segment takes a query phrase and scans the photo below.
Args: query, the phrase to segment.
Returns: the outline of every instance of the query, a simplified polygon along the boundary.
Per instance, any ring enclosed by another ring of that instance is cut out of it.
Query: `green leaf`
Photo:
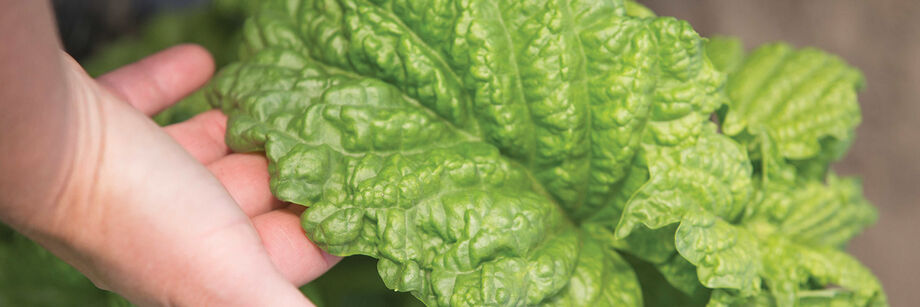
[[[842,248],[848,241],[866,227],[874,223],[877,217],[875,210],[862,196],[859,181],[851,178],[839,178],[832,174],[827,177],[827,183],[811,181],[792,183],[788,185],[780,184],[768,184],[763,190],[758,205],[751,208],[757,211],[744,222],[764,236],[779,234],[803,244]]]
[[[729,224],[738,219],[753,195],[751,168],[745,151],[727,137],[717,134],[710,127],[693,146],[681,149],[661,149],[648,155],[650,162],[650,179],[630,200],[617,229],[617,237],[626,238],[639,224],[654,229],[680,222],[675,236],[676,248],[680,255],[697,267],[697,273],[702,284],[711,288],[729,288],[752,294],[760,290],[758,249],[756,239],[746,231]],[[683,283],[675,283],[676,287],[685,287]]]
[[[743,64],[730,74],[727,89],[730,99],[729,110],[722,127],[724,132],[745,144],[755,140],[745,136],[763,131],[769,133],[774,139],[782,156],[787,159],[804,160],[826,155],[820,162],[830,162],[840,157],[848,146],[835,146],[839,143],[849,144],[853,136],[853,129],[861,122],[856,92],[863,87],[864,81],[859,71],[847,65],[838,58],[812,48],[796,50],[786,44],[772,44],[758,48],[745,58]],[[718,53],[717,48],[710,53]]]
[[[563,294],[559,295],[553,300],[546,302],[546,306],[636,306],[643,305],[642,296],[637,294],[641,292],[633,269],[619,254],[604,243],[606,239],[602,236],[592,236],[588,230],[585,237],[578,263],[571,279]],[[620,295],[625,292],[631,295]]]
[[[850,256],[834,248],[803,245],[794,243],[780,237],[775,236],[764,240],[764,284],[769,287],[771,293],[754,296],[741,296],[722,290],[713,291],[709,306],[887,306],[887,300],[876,278],[863,266]],[[803,285],[812,289],[802,289]]]
[[[760,261],[760,250],[757,239],[750,233],[710,214],[694,212],[685,216],[677,231],[676,237],[677,249],[683,257],[696,266],[699,279],[704,286],[711,288],[736,289],[744,296],[756,294],[760,290],[762,265]]]
[[[719,103],[722,78],[704,58],[701,40],[687,23],[668,18],[642,19],[626,17],[622,1],[575,2],[541,1],[525,4],[478,1],[432,6],[408,1],[363,2],[272,1],[243,29],[251,59],[223,70],[216,82],[211,100],[231,116],[227,143],[236,151],[265,151],[269,159],[273,193],[280,199],[310,206],[304,214],[304,225],[313,240],[334,255],[366,254],[380,259],[378,268],[388,287],[412,293],[429,304],[454,305],[563,303],[568,304],[642,304],[634,275],[595,273],[596,268],[632,272],[613,250],[612,235],[597,243],[575,222],[606,211],[606,224],[615,225],[620,207],[608,205],[629,197],[615,187],[641,186],[642,170],[632,166],[642,143],[663,148],[693,143],[708,115]],[[638,174],[638,180],[625,180],[629,174]]]
[[[779,185],[794,182],[826,156],[787,154],[801,138],[772,130],[769,118],[746,121],[741,132],[723,136],[710,121],[713,111],[727,105],[741,114],[725,94],[725,75],[708,58],[703,41],[687,23],[670,18],[635,17],[636,9],[621,1],[534,1],[271,0],[244,26],[244,60],[221,71],[209,93],[211,102],[230,116],[226,142],[236,151],[264,151],[269,160],[272,191],[279,199],[307,206],[301,221],[312,241],[335,255],[367,255],[378,259],[377,269],[388,289],[410,292],[428,305],[642,305],[644,296],[632,267],[619,253],[627,253],[650,263],[667,281],[696,300],[713,288],[743,299],[761,297],[765,275],[761,244],[769,237],[742,223],[760,212],[753,207],[766,195],[764,171]],[[758,144],[757,130],[775,138],[775,147]],[[774,174],[773,169],[797,169],[788,178]],[[757,149],[775,150],[768,161]],[[818,145],[826,135],[816,131]]]
[[[238,150],[262,145],[271,162],[272,190],[281,199],[311,206],[303,215],[303,223],[312,240],[331,253],[342,255],[366,254],[379,259],[378,268],[385,284],[394,290],[409,291],[430,305],[491,305],[557,303],[612,304],[641,305],[641,296],[630,267],[611,249],[603,247],[572,224],[552,200],[539,192],[526,169],[501,155],[497,149],[456,128],[389,84],[324,68],[291,51],[266,50],[245,64],[229,67],[216,84],[224,106],[244,104],[250,109],[236,108],[229,132],[240,139],[229,143]]]
[[[650,176],[648,181],[628,202],[622,219],[617,227],[617,235],[621,238],[625,237],[640,223],[654,229],[682,221],[684,215],[689,212],[708,211],[725,220],[734,221],[742,212],[750,199],[752,194],[751,169],[746,153],[730,139],[714,132],[710,125],[706,133],[692,146],[683,149],[665,148],[648,153]]]
[[[573,2],[561,1],[537,1],[533,3],[463,2],[441,5],[428,5],[411,1],[384,1],[374,4],[358,1],[324,3],[309,1],[272,1],[244,30],[251,53],[269,46],[303,51],[312,60],[365,77],[390,83],[431,111],[464,130],[498,147],[503,154],[524,164],[549,193],[577,219],[586,218],[605,205],[614,192],[611,187],[625,178],[643,136],[653,143],[673,145],[696,136],[699,125],[721,101],[716,101],[722,78],[705,60],[701,40],[687,23],[668,18],[640,19],[625,17],[622,1]]]
[[[726,227],[723,233],[745,230],[757,238],[761,259],[752,261],[762,267],[759,274],[767,291],[752,295],[728,289],[714,290],[709,306],[883,306],[887,304],[878,282],[863,266],[841,251],[847,241],[877,219],[875,211],[862,196],[859,180],[839,178],[828,172],[829,164],[841,156],[852,141],[854,127],[859,123],[859,111],[855,92],[863,86],[861,74],[838,59],[813,49],[795,50],[784,44],[772,44],[757,49],[740,64],[717,64],[723,71],[730,72],[727,89],[730,99],[728,110],[722,118],[724,132],[738,142],[746,146],[752,161],[756,191],[741,220],[732,228]],[[717,39],[707,44],[707,52],[714,58],[720,57],[734,59],[739,57],[740,45],[725,39]],[[719,63],[730,63],[738,60],[715,60]]]

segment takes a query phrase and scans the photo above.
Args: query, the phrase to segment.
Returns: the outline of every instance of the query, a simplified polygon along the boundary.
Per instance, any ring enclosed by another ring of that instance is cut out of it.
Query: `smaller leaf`
[[[864,81],[861,73],[838,58],[813,48],[795,50],[786,44],[771,44],[758,48],[745,58],[743,64],[728,76],[727,91],[730,100],[728,112],[722,127],[724,132],[743,143],[757,141],[744,135],[768,132],[774,138],[783,157],[789,159],[804,160],[823,155],[836,159],[845,151],[847,147],[833,146],[823,139],[831,138],[848,145],[853,136],[853,131],[860,121],[860,115],[856,92],[863,87]],[[715,42],[710,51],[715,55],[725,49],[722,42]]]
[[[759,275],[762,269],[760,261],[760,252],[757,240],[752,234],[743,229],[732,225],[710,214],[703,212],[696,212],[686,215],[676,234],[676,248],[685,259],[697,267],[697,271],[700,281],[708,288],[723,288],[739,290],[743,296],[752,295],[760,291],[761,281]]]
[[[752,193],[751,170],[746,153],[732,140],[714,132],[710,124],[695,145],[682,149],[663,147],[648,147],[647,157],[650,176],[648,181],[628,202],[616,231],[617,238],[624,238],[641,223],[651,229],[656,229],[681,221],[686,213],[700,211],[706,211],[728,221],[734,221],[747,205]]]

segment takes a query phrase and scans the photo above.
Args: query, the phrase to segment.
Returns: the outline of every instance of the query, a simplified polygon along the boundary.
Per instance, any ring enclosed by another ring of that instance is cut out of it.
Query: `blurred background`
[[[902,0],[781,0],[763,1],[743,0],[638,0],[659,14],[688,20],[703,37],[719,34],[739,37],[749,49],[770,41],[785,41],[799,47],[814,46],[838,55],[864,72],[868,86],[860,95],[863,118],[855,143],[848,156],[835,166],[839,174],[862,176],[866,197],[879,208],[879,222],[852,242],[849,249],[880,278],[893,306],[914,306],[920,298],[920,222],[920,160],[920,55],[920,1]],[[204,0],[55,0],[55,4],[63,41],[71,54],[86,65],[91,74],[98,74],[139,58],[151,50],[157,50],[179,42],[197,42],[214,51],[219,65],[235,58],[235,50],[230,50],[239,25],[240,15],[248,4],[246,0],[214,0],[217,6],[206,9],[194,9],[210,1]],[[188,115],[180,113],[159,116],[160,123],[182,120]],[[187,113],[194,113],[202,103],[192,101]]]

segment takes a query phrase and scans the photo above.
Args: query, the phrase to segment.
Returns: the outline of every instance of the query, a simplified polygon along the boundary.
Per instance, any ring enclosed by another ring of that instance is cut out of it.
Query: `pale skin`
[[[61,48],[56,37],[50,5],[47,1],[0,0],[0,153],[0,220],[35,240],[88,276],[97,286],[117,292],[137,304],[145,306],[173,305],[184,306],[298,306],[313,305],[296,289],[325,272],[339,260],[314,246],[300,228],[297,206],[281,203],[270,194],[266,159],[259,154],[231,153],[224,142],[226,117],[218,111],[208,111],[185,122],[162,128],[148,118],[202,86],[214,72],[214,64],[206,50],[194,45],[178,45],[93,80]]]

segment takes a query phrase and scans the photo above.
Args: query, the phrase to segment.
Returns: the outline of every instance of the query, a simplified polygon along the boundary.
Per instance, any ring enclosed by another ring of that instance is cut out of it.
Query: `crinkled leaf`
[[[846,253],[831,247],[816,247],[794,243],[778,236],[774,236],[763,240],[764,283],[770,290],[769,294],[765,293],[755,296],[742,296],[723,290],[714,291],[708,306],[887,306],[886,298],[877,279],[861,264]]]
[[[449,123],[387,83],[331,69],[290,51],[267,48],[245,63],[232,65],[218,78],[215,97],[232,116],[229,142],[236,150],[264,150],[271,162],[272,190],[280,199],[310,206],[303,216],[303,224],[312,240],[331,253],[339,255],[367,254],[379,259],[378,269],[386,285],[392,289],[411,292],[427,304],[468,306],[538,304],[641,305],[641,294],[630,267],[609,247],[597,241],[569,221],[558,205],[541,190],[524,167],[503,156],[497,149]]]
[[[249,60],[222,71],[211,99],[231,116],[227,142],[235,151],[265,151],[269,159],[273,193],[280,199],[310,206],[304,214],[304,227],[316,243],[336,255],[365,254],[379,258],[379,270],[389,288],[412,292],[428,304],[453,305],[562,303],[566,304],[641,304],[633,274],[598,274],[593,269],[630,270],[614,251],[613,236],[590,234],[615,225],[629,192],[643,184],[646,170],[633,164],[643,147],[665,150],[695,144],[711,111],[724,102],[719,92],[724,79],[705,58],[702,41],[687,23],[669,18],[628,18],[622,1],[536,1],[530,2],[450,1],[433,5],[419,1],[335,1],[271,0],[244,28]],[[600,216],[591,227],[580,228],[574,221]]]
[[[650,150],[648,154],[650,176],[648,181],[628,202],[622,219],[617,227],[617,236],[626,237],[638,224],[643,224],[653,229],[680,222],[686,213],[701,211],[710,212],[725,220],[734,221],[744,209],[752,195],[751,168],[745,151],[730,139],[714,132],[712,126],[708,126],[706,131],[695,144],[686,148],[658,148]]]
[[[578,219],[588,217],[609,202],[614,186],[626,176],[642,138],[653,144],[673,145],[693,139],[700,130],[699,126],[722,101],[718,93],[724,79],[704,58],[702,41],[687,23],[670,18],[627,18],[621,1],[534,1],[530,2],[452,1],[433,6],[421,1],[380,1],[372,2],[354,1],[273,1],[245,28],[251,54],[268,45],[302,51],[312,60],[365,77],[389,82],[438,116],[498,147],[504,155],[520,162],[565,209]]]
[[[744,216],[734,229],[743,229],[753,233],[759,243],[761,278],[768,291],[753,296],[728,289],[713,291],[711,306],[886,306],[885,298],[875,278],[857,262],[838,249],[876,218],[875,211],[862,196],[858,180],[839,178],[827,172],[829,165],[844,153],[852,140],[854,127],[859,123],[859,111],[855,92],[863,86],[860,73],[834,57],[813,49],[795,50],[784,44],[772,44],[757,49],[739,65],[726,64],[737,60],[714,60],[717,66],[729,74],[727,90],[730,97],[728,112],[722,119],[724,132],[747,147],[753,162],[756,188],[755,196],[745,210]],[[741,46],[724,39],[716,39],[707,44],[707,52],[714,57],[737,58]]]
[[[572,278],[562,294],[551,300],[544,303],[548,306],[634,306],[643,305],[642,296],[628,295],[620,295],[624,292],[634,294],[641,292],[634,270],[618,253],[605,244],[606,238],[593,233],[589,230],[584,232],[583,243],[577,264]]]
[[[875,210],[862,196],[859,181],[851,178],[840,178],[830,173],[826,183],[814,181],[799,182],[792,185],[768,184],[763,188],[758,204],[750,208],[756,212],[744,222],[750,227],[763,236],[778,234],[806,245],[841,247],[866,227],[874,223],[877,217]]]
[[[762,131],[770,133],[775,139],[780,152],[784,158],[799,160],[811,159],[823,154],[828,157],[818,162],[829,162],[840,157],[848,146],[838,146],[838,142],[848,145],[853,136],[853,129],[861,122],[856,92],[863,87],[864,81],[861,73],[838,58],[812,48],[796,50],[785,44],[769,44],[754,50],[735,71],[730,74],[727,85],[727,92],[730,98],[729,110],[722,127],[724,132],[744,143],[755,139],[744,136]],[[713,44],[713,53],[720,53],[721,44]],[[825,141],[828,137],[834,141]]]
[[[796,178],[796,168],[781,157],[769,133],[765,132],[758,134],[760,150],[758,188],[756,200],[747,209],[743,223],[762,237],[778,234],[804,244],[837,247],[843,247],[845,243],[868,226],[875,222],[878,214],[863,196],[860,181],[854,178],[840,178],[832,173],[826,175],[822,181],[810,179],[810,176]]]
[[[264,151],[269,159],[272,192],[280,199],[308,206],[302,222],[312,240],[335,255],[365,254],[379,259],[378,270],[388,288],[409,292],[429,305],[635,305],[643,303],[634,273],[618,252],[626,252],[650,262],[683,291],[695,296],[702,284],[736,296],[759,297],[764,270],[761,234],[739,223],[753,217],[768,217],[750,206],[766,198],[766,180],[751,178],[771,163],[784,170],[795,168],[794,176],[814,172],[841,148],[825,141],[846,139],[839,134],[822,132],[826,125],[801,125],[807,133],[791,136],[768,118],[745,119],[734,140],[717,133],[709,119],[713,111],[728,103],[732,112],[750,115],[723,94],[724,77],[705,55],[702,40],[685,21],[652,17],[621,1],[486,1],[464,0],[433,2],[401,0],[272,0],[244,28],[246,60],[221,72],[211,93],[212,101],[230,115],[227,143],[236,151]],[[758,153],[757,130],[775,137],[773,162],[759,157],[753,165],[747,154]],[[834,150],[795,155],[811,139]],[[777,186],[798,180],[777,176]],[[731,60],[721,60],[718,68],[730,70]],[[836,241],[816,231],[813,238]]]
[[[741,228],[736,227],[709,213],[696,211],[685,215],[676,234],[676,247],[681,256],[696,266],[700,282],[706,287],[715,288],[735,289],[745,296],[755,294],[760,290],[761,281],[759,275],[763,269],[760,260],[760,248],[757,240],[752,234]]]
[[[703,285],[713,288],[731,288],[752,294],[759,290],[759,265],[756,239],[747,232],[730,224],[739,217],[752,196],[751,168],[744,150],[728,138],[715,133],[710,127],[693,146],[681,149],[667,148],[648,154],[650,176],[648,181],[628,202],[622,219],[617,227],[617,237],[626,238],[639,224],[655,229],[676,223],[681,223],[675,235],[676,249],[685,258],[697,266],[697,273]]]

